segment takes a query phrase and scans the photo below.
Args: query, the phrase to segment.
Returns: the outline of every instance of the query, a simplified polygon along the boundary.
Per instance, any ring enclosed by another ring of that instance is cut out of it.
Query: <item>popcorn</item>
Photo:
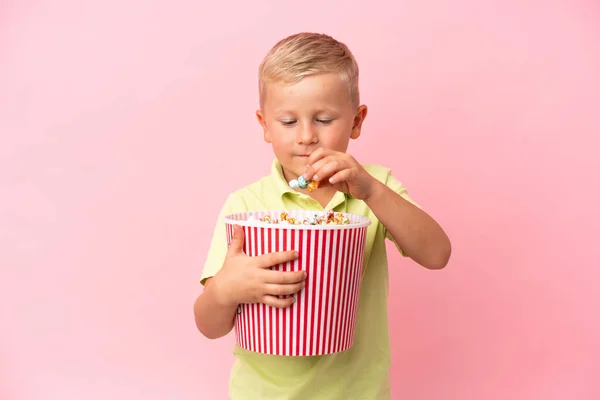
[[[334,212],[333,210],[329,210],[312,215],[301,220],[289,216],[288,212],[281,212],[279,218],[272,218],[269,214],[259,218],[251,216],[246,221],[259,225],[270,224],[308,225],[346,225],[350,224],[349,218],[341,213]]]
[[[319,185],[319,182],[310,180],[306,180],[302,177],[304,176],[299,176],[298,179],[292,179],[289,183],[290,187],[291,187],[295,189],[299,188],[302,189],[308,189],[310,193],[311,192],[317,189]]]
[[[319,185],[318,181],[312,181],[312,180],[307,184],[307,188],[309,192],[311,192],[317,189]]]

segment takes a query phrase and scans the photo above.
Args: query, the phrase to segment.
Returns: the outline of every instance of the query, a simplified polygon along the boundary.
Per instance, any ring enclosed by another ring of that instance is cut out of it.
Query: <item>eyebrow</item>
[[[339,113],[339,109],[335,108],[332,108],[328,109],[319,109],[311,111],[312,114],[327,113]],[[294,111],[285,109],[277,109],[273,111],[274,116],[275,115],[288,114],[298,114]]]

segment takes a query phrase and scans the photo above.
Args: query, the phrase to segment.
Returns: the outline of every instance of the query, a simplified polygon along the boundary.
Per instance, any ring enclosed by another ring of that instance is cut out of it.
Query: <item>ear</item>
[[[358,107],[357,112],[354,118],[353,125],[350,137],[352,139],[356,139],[360,136],[363,123],[367,115],[368,110],[366,105],[362,105]]]
[[[260,109],[256,111],[257,120],[262,127],[263,129],[264,138],[265,142],[270,143],[271,143],[272,139],[267,127],[266,121],[263,113]]]

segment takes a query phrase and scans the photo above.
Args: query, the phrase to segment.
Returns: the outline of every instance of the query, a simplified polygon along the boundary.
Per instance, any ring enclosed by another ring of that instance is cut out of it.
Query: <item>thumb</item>
[[[233,225],[233,236],[231,240],[229,248],[228,253],[231,254],[243,253],[244,239],[244,231],[242,227],[238,225]]]

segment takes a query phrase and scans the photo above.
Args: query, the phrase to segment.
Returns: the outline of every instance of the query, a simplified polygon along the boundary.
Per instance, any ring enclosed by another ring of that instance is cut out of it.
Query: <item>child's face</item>
[[[287,180],[296,178],[304,172],[308,156],[317,149],[322,147],[341,152],[346,152],[350,139],[359,138],[362,123],[367,113],[367,106],[353,107],[347,85],[337,74],[310,75],[294,85],[276,84],[272,83],[267,85],[262,110],[257,111],[257,117],[263,128],[265,141],[272,144],[275,155],[283,167],[284,175]]]

